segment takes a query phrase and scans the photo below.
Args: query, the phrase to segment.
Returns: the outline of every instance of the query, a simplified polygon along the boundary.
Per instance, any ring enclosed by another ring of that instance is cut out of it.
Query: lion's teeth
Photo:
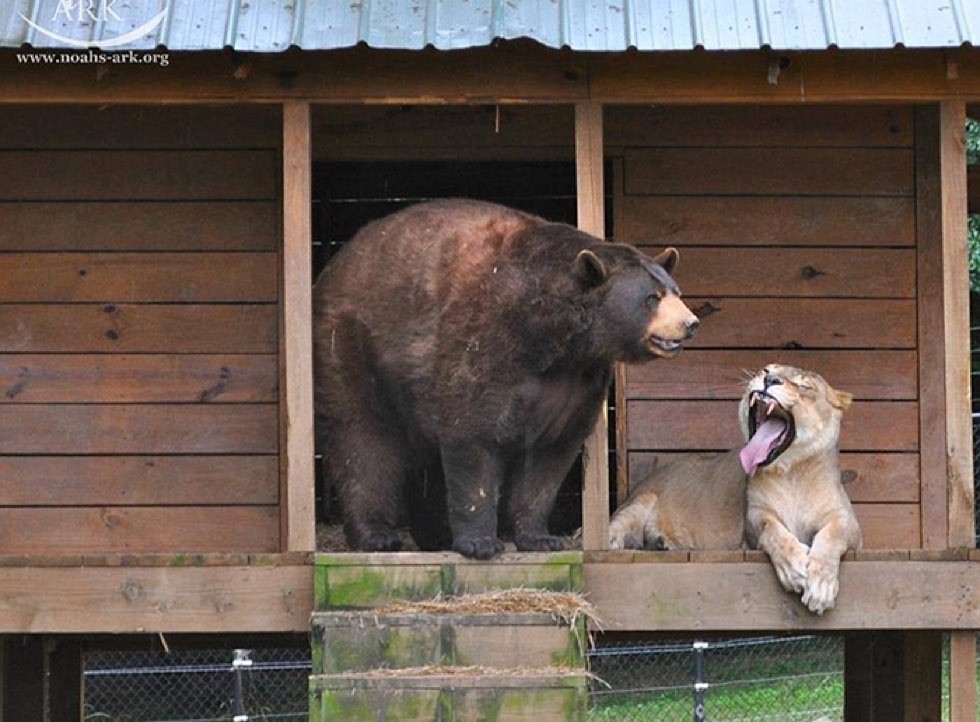
[[[775,406],[775,402],[771,400],[768,402],[767,413],[769,415],[771,415]]]

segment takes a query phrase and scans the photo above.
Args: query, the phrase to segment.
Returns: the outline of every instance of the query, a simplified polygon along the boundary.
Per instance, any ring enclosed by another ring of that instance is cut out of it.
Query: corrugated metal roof
[[[709,50],[741,50],[768,47],[779,50],[855,49],[905,47],[952,47],[976,42],[980,26],[980,0],[0,0],[0,46],[99,47],[106,49],[150,49],[161,46],[177,51],[233,48],[240,51],[277,52],[292,46],[310,50],[343,48],[363,43],[376,48],[420,49],[429,46],[445,50],[487,45],[495,39],[530,38],[550,47],[589,51],[620,51],[631,47],[643,51],[688,50],[699,47]]]

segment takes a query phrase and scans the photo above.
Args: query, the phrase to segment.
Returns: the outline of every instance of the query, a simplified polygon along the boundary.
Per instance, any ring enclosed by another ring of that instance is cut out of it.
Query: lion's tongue
[[[785,422],[774,419],[769,419],[759,426],[755,433],[739,454],[742,466],[746,473],[751,476],[760,464],[764,462],[772,450],[776,445],[781,434],[785,428]]]

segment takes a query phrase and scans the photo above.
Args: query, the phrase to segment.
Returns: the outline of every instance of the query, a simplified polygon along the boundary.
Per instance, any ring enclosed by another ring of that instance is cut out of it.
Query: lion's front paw
[[[807,568],[807,578],[801,599],[811,612],[819,614],[835,606],[835,602],[839,591],[839,564],[815,557],[810,557]]]
[[[620,519],[616,517],[610,525],[609,532],[609,548],[613,550],[636,549],[643,549],[643,544],[642,533],[638,531],[635,527],[631,526]]]
[[[807,557],[808,547],[796,542],[796,545],[787,547],[783,553],[771,557],[774,568],[781,585],[788,591],[795,593],[800,593],[804,591],[807,581],[807,570],[808,562]]]
[[[612,550],[621,550],[627,548],[628,534],[628,530],[622,525],[611,523],[609,530],[609,548]]]

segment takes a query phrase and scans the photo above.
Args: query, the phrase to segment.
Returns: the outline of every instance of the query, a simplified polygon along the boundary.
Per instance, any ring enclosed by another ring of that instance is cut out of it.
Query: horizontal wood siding
[[[268,552],[280,549],[279,436],[280,215],[279,117],[274,108],[118,107],[13,108],[0,130],[0,209],[5,221],[0,230],[0,466],[0,552],[22,554],[141,552]]]
[[[854,106],[733,108],[607,108],[607,146],[622,158],[615,236],[654,252],[669,244],[679,248],[681,259],[675,275],[688,303],[702,319],[701,331],[677,360],[625,368],[618,393],[620,474],[634,481],[656,464],[686,451],[727,449],[742,443],[736,405],[747,377],[766,363],[777,362],[813,369],[837,387],[855,393],[855,405],[845,414],[842,436],[842,475],[863,526],[866,548],[921,547],[915,150],[915,118],[911,107]]]

